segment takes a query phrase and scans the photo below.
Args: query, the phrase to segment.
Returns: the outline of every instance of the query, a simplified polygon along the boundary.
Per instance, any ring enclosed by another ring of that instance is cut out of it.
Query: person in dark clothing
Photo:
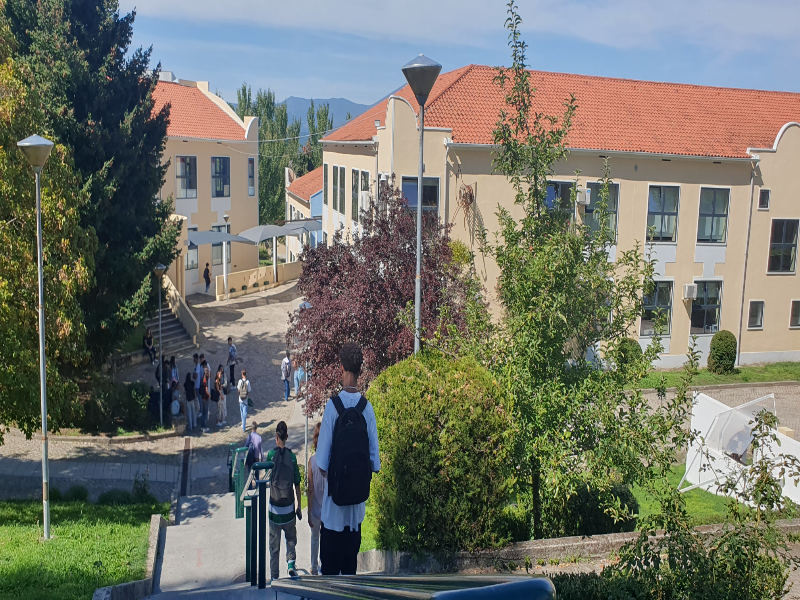
[[[191,373],[187,373],[184,385],[184,390],[186,395],[187,409],[187,429],[192,430],[197,426],[197,418],[199,410],[199,403],[197,400],[195,384]]]
[[[143,348],[148,355],[151,361],[151,364],[156,364],[156,350],[154,346],[153,336],[149,327],[143,337]]]
[[[210,263],[206,263],[205,269],[203,275],[206,284],[205,293],[208,293],[211,283],[209,264]]]

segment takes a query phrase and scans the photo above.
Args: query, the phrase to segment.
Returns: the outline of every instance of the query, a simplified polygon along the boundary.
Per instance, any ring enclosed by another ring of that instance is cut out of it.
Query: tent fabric
[[[216,244],[226,242],[233,242],[242,243],[250,245],[255,245],[254,241],[245,237],[220,231],[188,231],[188,244],[192,246],[198,246],[210,244]]]
[[[287,222],[283,225],[262,225],[245,230],[239,234],[241,237],[246,238],[254,243],[260,243],[264,241],[275,237],[290,236],[296,237],[309,232],[322,230],[322,225],[321,221],[314,219],[304,219],[306,220],[291,221]]]

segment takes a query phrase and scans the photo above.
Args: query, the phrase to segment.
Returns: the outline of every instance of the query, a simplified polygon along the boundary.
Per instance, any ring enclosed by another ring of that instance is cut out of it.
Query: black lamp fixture
[[[404,75],[420,106],[424,106],[438,76],[443,66],[421,54],[407,63],[402,69]]]

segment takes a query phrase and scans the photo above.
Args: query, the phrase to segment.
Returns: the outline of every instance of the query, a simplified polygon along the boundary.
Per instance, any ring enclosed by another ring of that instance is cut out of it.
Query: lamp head
[[[223,218],[226,223],[229,221],[230,217],[227,213],[223,215]]]
[[[402,67],[403,73],[420,106],[424,106],[439,74],[443,66],[421,54]]]
[[[36,172],[40,172],[45,164],[53,147],[53,142],[38,135],[33,135],[16,143],[28,161]]]
[[[157,263],[154,268],[153,270],[155,275],[159,278],[161,278],[166,271],[167,267],[161,263]]]

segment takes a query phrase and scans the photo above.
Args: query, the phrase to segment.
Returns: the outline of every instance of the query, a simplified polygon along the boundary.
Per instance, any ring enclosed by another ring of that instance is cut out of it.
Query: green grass
[[[696,489],[683,493],[686,504],[686,508],[691,518],[691,525],[696,526],[710,524],[722,523],[727,513],[727,504],[729,500],[725,497],[716,495],[701,489]],[[641,520],[660,510],[657,500],[640,487],[634,485],[633,493],[639,505],[639,516]],[[670,485],[677,487],[685,473],[685,465],[675,465],[669,479]]]
[[[51,504],[51,532],[54,538],[46,542],[42,541],[41,503],[37,501],[0,501],[0,600],[90,600],[96,588],[144,578],[151,515],[157,513],[168,514],[169,503],[149,505],[103,506],[81,502],[61,502]]]
[[[699,386],[723,384],[788,381],[800,381],[800,362],[784,362],[758,366],[747,366],[736,369],[734,373],[729,375],[717,375],[710,372],[706,369],[701,369],[698,374],[693,377],[692,386]],[[658,386],[661,375],[665,377],[668,388],[677,386],[682,375],[682,370],[664,371],[652,372],[640,382],[639,387],[643,389],[654,388]]]
[[[376,535],[377,534],[374,509],[371,505],[367,500],[365,518],[361,525],[361,543],[360,552],[368,551],[377,548]]]

